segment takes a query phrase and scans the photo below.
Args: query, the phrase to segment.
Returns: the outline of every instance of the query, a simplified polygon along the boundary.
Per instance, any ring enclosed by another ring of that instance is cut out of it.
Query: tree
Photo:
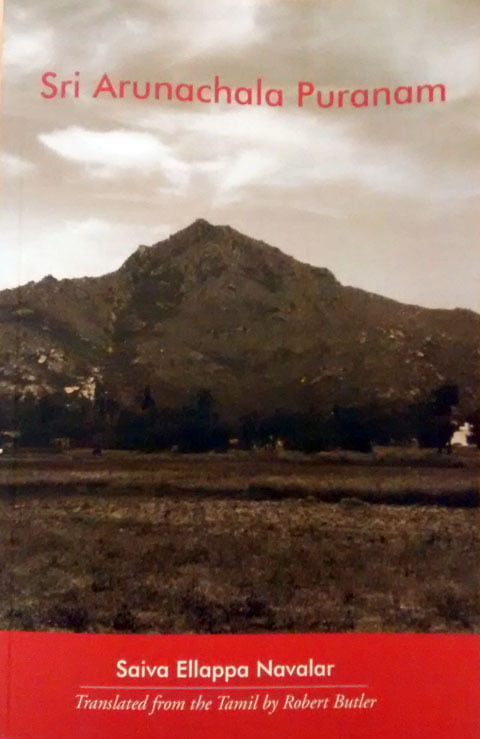
[[[340,446],[344,449],[366,453],[372,452],[372,447],[367,425],[361,421],[359,410],[354,408],[335,406],[333,412],[337,432],[340,442]]]
[[[452,419],[452,406],[459,404],[459,389],[457,385],[451,384],[445,384],[431,391],[428,401],[418,405],[418,440],[421,447],[428,448],[436,448],[440,454],[445,448],[448,454],[452,451],[450,443],[455,429]]]
[[[184,406],[181,412],[181,425],[178,445],[181,451],[188,452],[204,452],[212,449],[225,450],[228,446],[229,430],[226,426],[219,423],[218,416],[214,409],[215,402],[211,391],[207,389],[198,390],[190,401]]]

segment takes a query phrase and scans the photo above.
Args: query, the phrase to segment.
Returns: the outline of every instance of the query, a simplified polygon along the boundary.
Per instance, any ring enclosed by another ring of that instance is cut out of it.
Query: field
[[[0,531],[3,553],[0,577],[0,628],[105,632],[163,632],[380,631],[478,631],[480,626],[479,588],[478,479],[480,460],[478,450],[457,450],[448,458],[417,450],[390,449],[367,455],[341,453],[307,456],[285,453],[280,457],[270,452],[187,456],[107,452],[97,458],[84,451],[46,455],[32,453],[0,458]]]

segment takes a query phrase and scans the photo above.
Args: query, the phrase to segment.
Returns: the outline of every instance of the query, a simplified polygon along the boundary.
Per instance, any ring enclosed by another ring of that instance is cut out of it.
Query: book
[[[477,737],[479,712],[478,508],[479,432],[478,338],[480,325],[474,232],[478,222],[478,159],[475,122],[478,78],[478,10],[469,2],[342,4],[264,0],[76,4],[46,0],[39,6],[6,2],[3,57],[3,195],[0,297],[0,502],[3,553],[0,622],[0,735],[6,739],[64,737],[326,736]]]

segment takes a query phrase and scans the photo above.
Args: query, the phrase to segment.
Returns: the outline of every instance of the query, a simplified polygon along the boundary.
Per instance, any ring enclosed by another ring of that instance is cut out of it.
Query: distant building
[[[465,447],[471,445],[469,440],[472,434],[473,430],[472,424],[466,422],[458,428],[455,431],[452,437],[451,442],[452,445],[462,446]]]

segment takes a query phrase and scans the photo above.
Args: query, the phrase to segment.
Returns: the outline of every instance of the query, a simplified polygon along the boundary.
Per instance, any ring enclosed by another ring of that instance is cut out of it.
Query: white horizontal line
[[[82,685],[79,689],[114,690],[271,690],[294,689],[329,689],[368,688],[368,685],[290,685],[260,686],[256,685],[238,686],[230,686],[226,685],[218,686],[205,686],[201,685],[197,686],[166,686],[162,685],[154,686],[109,686],[87,685]]]

